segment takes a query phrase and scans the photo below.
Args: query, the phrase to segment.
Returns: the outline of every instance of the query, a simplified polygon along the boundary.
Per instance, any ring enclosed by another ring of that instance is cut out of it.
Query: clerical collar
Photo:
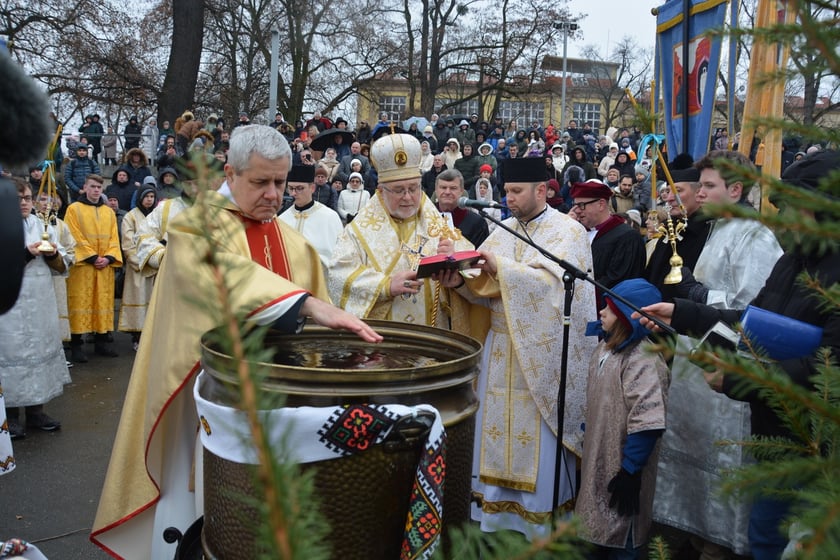
[[[542,211],[530,219],[528,220],[520,220],[520,221],[523,225],[527,225],[542,218],[546,213],[549,207],[547,204],[546,204]]]
[[[300,207],[296,205],[294,207],[295,210],[299,212],[303,212],[311,208],[315,205],[315,200],[311,200],[308,204],[305,205]]]

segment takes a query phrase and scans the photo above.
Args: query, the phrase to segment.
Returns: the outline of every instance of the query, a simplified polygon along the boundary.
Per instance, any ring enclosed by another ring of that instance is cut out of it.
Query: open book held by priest
[[[481,254],[477,251],[472,250],[455,252],[451,255],[436,255],[424,257],[420,259],[417,271],[417,279],[429,277],[441,271],[448,270],[457,270],[461,271],[466,269],[475,268],[477,263],[482,259]]]

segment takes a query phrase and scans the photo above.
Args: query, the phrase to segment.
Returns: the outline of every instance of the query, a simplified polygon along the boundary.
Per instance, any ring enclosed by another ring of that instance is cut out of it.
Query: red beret
[[[579,198],[608,199],[612,197],[613,193],[609,186],[600,181],[593,179],[591,179],[585,182],[573,184],[570,193],[571,198],[575,200]]]
[[[487,172],[492,173],[493,169],[491,165],[487,164],[484,164],[480,166],[479,171],[480,173]]]

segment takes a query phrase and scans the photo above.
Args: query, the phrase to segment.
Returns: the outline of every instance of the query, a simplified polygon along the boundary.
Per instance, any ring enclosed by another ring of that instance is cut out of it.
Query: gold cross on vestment
[[[523,447],[525,447],[533,441],[534,441],[534,437],[529,434],[523,430],[519,435],[514,436],[520,443]]]
[[[549,353],[551,352],[551,343],[554,339],[553,337],[551,338],[546,338],[536,343],[535,346],[540,347],[544,347],[545,351]]]
[[[516,322],[516,329],[521,337],[524,337],[526,332],[531,326],[530,324],[524,323],[519,319],[517,319]]]
[[[539,312],[540,306],[539,306],[544,300],[544,298],[540,298],[536,297],[533,293],[528,293],[529,301],[527,304],[532,307],[535,313]]]
[[[557,401],[554,399],[550,399],[547,395],[543,395],[540,397],[543,407],[547,410],[552,410],[555,405],[557,405]],[[556,419],[557,415],[555,412],[552,417]]]
[[[494,362],[501,362],[504,357],[504,352],[502,352],[501,348],[496,348],[491,354],[491,356]]]
[[[353,222],[359,222],[355,225],[364,229],[368,228],[374,231],[380,231],[386,222],[386,218],[383,217],[374,213],[362,213],[362,216]]]
[[[264,257],[265,261],[269,270],[273,272],[274,271],[273,266],[273,262],[270,245],[269,239],[268,235],[264,235],[264,249],[263,247]]]
[[[528,377],[535,377],[539,373],[540,367],[535,361],[533,357],[529,357],[528,360],[529,365],[527,368],[523,367],[521,372]]]
[[[503,431],[502,433],[494,423],[490,428],[486,430],[487,435],[495,442],[499,438],[503,435]]]

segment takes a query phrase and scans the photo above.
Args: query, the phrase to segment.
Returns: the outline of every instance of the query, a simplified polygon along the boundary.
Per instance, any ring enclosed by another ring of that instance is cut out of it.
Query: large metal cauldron
[[[440,411],[447,435],[444,498],[444,530],[469,521],[471,468],[477,401],[474,389],[482,345],[474,339],[436,328],[384,321],[369,321],[385,340],[377,346],[365,343],[352,334],[309,325],[299,335],[268,334],[265,346],[274,349],[275,357],[261,389],[286,395],[286,406],[330,406],[361,403],[414,405],[431,404]],[[314,470],[316,492],[321,512],[331,525],[330,537],[333,559],[395,560],[399,555],[414,474],[422,450],[423,438],[408,432],[408,443],[386,443],[347,458],[305,464],[303,468]],[[258,555],[255,547],[242,545],[254,542],[259,516],[235,496],[258,496],[253,483],[253,467],[222,459],[204,449],[204,483],[205,511],[202,541],[207,558],[249,559]],[[215,382],[212,401],[236,407],[236,362],[208,343],[206,335],[202,342],[202,365]]]

